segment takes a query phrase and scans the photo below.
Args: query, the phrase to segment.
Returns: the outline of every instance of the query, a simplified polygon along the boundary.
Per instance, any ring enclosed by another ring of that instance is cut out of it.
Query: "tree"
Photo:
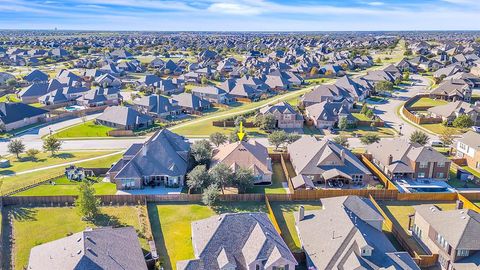
[[[361,143],[365,145],[368,145],[379,142],[380,141],[380,137],[376,134],[372,133],[368,133],[366,134],[360,138]]]
[[[35,149],[31,148],[33,149],[28,149],[26,152],[26,154],[30,159],[35,161],[37,160],[37,156],[40,152],[39,150]]]
[[[255,117],[255,125],[259,127],[260,129],[265,130],[271,130],[275,129],[276,123],[276,119],[274,115],[272,114],[268,114],[262,115],[260,114]]]
[[[375,84],[375,90],[378,92],[392,92],[394,88],[394,84],[388,81],[380,81]]]
[[[310,71],[310,76],[314,77],[315,76],[318,74],[318,68],[316,67],[312,67]]]
[[[0,123],[0,133],[5,133],[6,131],[6,125],[4,123]]]
[[[227,136],[219,132],[215,132],[215,133],[210,134],[210,141],[217,147],[222,144],[226,142],[228,138],[227,137]]]
[[[301,135],[296,133],[289,133],[288,135],[287,133],[287,138],[286,143],[290,144],[296,141],[301,138]]]
[[[362,108],[360,112],[360,113],[365,115],[366,113],[369,109],[366,103],[363,103]]]
[[[255,177],[252,170],[250,169],[240,167],[235,173],[234,178],[234,183],[237,187],[240,193],[244,193],[251,189],[253,186],[255,181]]]
[[[234,125],[237,127],[241,126],[240,125],[240,122],[244,123],[242,124],[245,125],[246,121],[245,117],[241,115],[239,116],[237,116],[234,121]]]
[[[100,199],[95,198],[95,190],[91,184],[87,181],[82,181],[78,187],[79,195],[75,201],[75,205],[78,210],[82,216],[83,219],[88,220],[92,220],[96,217],[99,212]]]
[[[62,141],[53,136],[49,136],[45,138],[43,142],[43,147],[44,151],[52,153],[51,154],[51,156],[54,156],[56,152],[57,152],[61,149]]]
[[[346,130],[348,127],[348,121],[346,117],[341,117],[338,124],[339,129],[344,130]]]
[[[372,110],[370,109],[368,109],[365,114],[365,116],[371,119],[372,118],[374,114]]]
[[[458,116],[452,123],[454,127],[459,128],[467,128],[471,127],[474,123],[470,116],[466,114],[465,114]]]
[[[208,206],[213,206],[216,202],[218,198],[219,194],[218,186],[214,184],[212,184],[205,189],[202,196],[202,203]]]
[[[18,81],[14,78],[11,78],[7,80],[6,83],[7,86],[12,87],[16,86],[17,82]]]
[[[207,186],[210,182],[210,176],[207,170],[205,165],[198,165],[192,170],[188,173],[187,178],[187,185],[189,188],[189,192],[190,194],[192,190],[200,190]]]
[[[240,130],[239,127],[235,127],[235,128],[229,135],[229,139],[228,139],[230,143],[238,142],[239,140],[238,134]],[[248,141],[248,135],[244,128],[243,133],[244,131],[244,136],[242,140],[243,141]]]
[[[349,147],[348,138],[346,136],[340,135],[341,136],[337,136],[333,138],[333,142],[334,142],[342,146],[347,148]]]
[[[427,144],[428,143],[430,138],[429,137],[427,134],[421,131],[417,130],[415,130],[410,136],[410,143],[415,143],[419,144],[423,146]]]
[[[407,72],[404,72],[403,76],[403,80],[408,81],[410,78],[410,72],[406,71]]]
[[[270,134],[269,133],[268,139],[269,143],[275,146],[275,150],[277,150],[279,146],[283,144],[287,141],[287,137],[288,137],[286,132],[282,130],[278,130],[280,131],[275,131]]]
[[[82,121],[83,123],[84,124],[85,124],[87,120],[87,116],[85,112],[86,111],[80,110],[82,111],[79,111],[78,115]]]
[[[447,146],[451,146],[454,140],[454,132],[450,129],[449,128],[445,128],[442,132],[439,137],[440,140],[446,149]]]
[[[206,77],[202,77],[201,80],[201,84],[204,85],[208,84],[208,79]]]
[[[196,141],[195,141],[191,147],[191,153],[197,163],[202,164],[207,164],[211,160],[212,154],[212,149],[211,145],[209,141],[205,139],[202,140]]]
[[[228,185],[232,183],[233,173],[230,167],[223,163],[219,163],[210,170],[210,172],[211,178],[213,183],[220,187],[223,195],[224,193],[224,188]]]
[[[12,139],[14,140],[10,141],[7,147],[9,153],[16,155],[17,159],[19,158],[19,155],[25,151],[25,146],[21,140],[19,139]]]

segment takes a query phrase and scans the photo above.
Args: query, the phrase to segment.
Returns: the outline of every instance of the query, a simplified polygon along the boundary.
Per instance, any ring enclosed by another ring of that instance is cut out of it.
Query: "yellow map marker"
[[[240,122],[240,128],[238,133],[237,134],[237,135],[239,139],[239,141],[242,141],[245,135],[245,133],[243,131],[243,122]]]

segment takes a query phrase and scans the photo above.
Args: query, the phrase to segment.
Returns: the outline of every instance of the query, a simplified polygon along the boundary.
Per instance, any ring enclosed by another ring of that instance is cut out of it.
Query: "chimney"
[[[390,154],[388,157],[388,165],[391,165],[393,162],[393,156]]]
[[[142,150],[142,155],[144,158],[147,154],[147,143],[145,143],[144,146],[143,145],[141,152]]]
[[[304,220],[305,210],[303,205],[302,204],[299,208],[299,213],[298,220],[300,221]]]
[[[343,163],[345,160],[345,150],[343,149],[341,149],[340,156]]]
[[[457,200],[456,203],[456,209],[463,209],[464,205],[463,201],[459,200]]]

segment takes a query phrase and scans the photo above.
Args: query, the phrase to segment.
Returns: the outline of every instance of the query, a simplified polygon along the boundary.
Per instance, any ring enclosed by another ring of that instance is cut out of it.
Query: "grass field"
[[[1,97],[0,98],[0,102],[19,102],[22,100],[18,99],[18,97],[14,94],[9,94],[5,95]]]
[[[93,223],[82,221],[80,216],[75,208],[71,207],[49,207],[43,208],[7,207],[5,213],[9,213],[13,219],[13,235],[15,242],[13,249],[15,269],[24,269],[27,265],[31,248],[41,244],[65,237],[70,234],[82,231],[87,227],[110,226],[133,226],[139,231],[143,231],[140,221],[139,214],[146,215],[146,211],[145,206],[138,206],[134,207],[124,206],[119,207],[101,207],[101,213]],[[144,250],[148,250],[148,243],[146,238],[139,238],[141,246]]]
[[[6,175],[34,169],[76,161],[95,157],[112,153],[115,151],[101,151],[97,152],[85,151],[78,151],[76,152],[59,152],[54,157],[50,156],[50,153],[44,153],[42,152],[37,155],[37,159],[33,160],[29,158],[24,154],[20,155],[20,159],[18,159],[14,156],[10,156],[9,158],[11,166],[4,169],[0,169],[0,175]]]
[[[421,98],[411,105],[412,108],[419,107],[432,107],[442,105],[444,105],[448,103],[447,101],[439,99],[432,99],[427,97],[423,97]]]
[[[287,192],[285,188],[283,187],[282,183],[286,184],[287,180],[282,167],[280,163],[276,162],[272,164],[273,175],[272,176],[272,184],[269,186],[255,186],[253,192],[256,193],[277,194],[286,194]]]
[[[3,194],[38,182],[44,180],[57,176],[64,174],[64,167],[58,167],[46,170],[45,170],[7,177],[3,178],[3,183],[1,193]],[[121,157],[123,153],[118,153],[120,154],[116,154],[102,158],[90,161],[78,162],[73,162],[83,167],[108,168],[114,163],[118,161]]]
[[[71,195],[79,195],[78,188],[80,182],[68,180],[65,176],[54,181],[51,181],[54,183],[46,183],[24,191],[16,194],[13,196],[48,196]],[[96,192],[96,195],[115,195],[117,190],[116,189],[116,185],[113,183],[105,182],[101,182],[101,178],[93,179],[94,183],[93,186]]]
[[[425,124],[419,125],[422,127],[436,134],[440,134],[444,132],[446,129],[450,130],[455,134],[462,134],[468,131],[468,129],[466,128],[457,128],[449,126],[450,127],[445,127],[442,123],[438,123],[436,124]]]
[[[72,126],[62,130],[54,135],[59,138],[63,138],[96,137],[108,137],[108,131],[114,130],[114,128],[109,127],[95,124],[93,120],[81,124]]]
[[[321,205],[320,201],[315,202],[313,201],[308,202],[272,202],[270,203],[276,219],[280,228],[282,232],[282,236],[284,240],[292,252],[301,251],[301,246],[300,242],[295,226],[295,220],[294,215],[297,210],[301,204],[305,207],[305,210],[316,210],[321,209]]]
[[[352,116],[356,118],[357,120],[362,121],[370,121],[372,120],[365,115],[366,114],[358,113],[352,113]]]
[[[172,269],[176,269],[176,262],[181,260],[194,259],[193,247],[191,240],[191,222],[207,218],[222,213],[255,212],[266,212],[266,206],[258,202],[227,202],[214,208],[198,204],[179,203],[171,204],[149,204],[148,207],[152,231],[154,235],[155,241],[162,265],[167,270]]]
[[[396,133],[394,129],[386,127],[373,127],[375,128],[369,127],[358,127],[354,129],[348,129],[343,131],[339,131],[339,135],[343,135],[349,137],[359,136],[363,136],[370,133],[374,133],[381,137],[391,137],[395,135]]]
[[[457,169],[453,166],[451,166],[450,169],[450,177],[448,182],[447,183],[451,186],[455,188],[480,188],[480,185],[477,184],[470,181],[468,182],[463,181],[457,178],[456,173],[457,173]],[[467,166],[462,166],[462,168],[470,172],[478,178],[480,178],[480,173],[471,168]]]
[[[435,202],[415,201],[382,201],[378,203],[382,209],[391,220],[395,224],[399,225],[408,233],[409,216],[415,213],[414,206],[424,204],[433,204],[437,206],[443,210],[450,210],[455,209],[455,203],[449,202],[433,201]],[[407,241],[410,246],[420,255],[425,255],[426,253],[420,245],[411,237]]]

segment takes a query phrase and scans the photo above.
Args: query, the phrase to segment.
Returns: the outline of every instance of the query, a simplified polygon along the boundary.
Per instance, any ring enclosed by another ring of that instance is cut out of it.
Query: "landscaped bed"
[[[13,237],[15,241],[13,245],[14,263],[15,269],[24,269],[27,265],[31,248],[51,241],[56,240],[81,231],[88,227],[111,226],[133,226],[138,232],[142,232],[139,239],[142,247],[145,251],[149,250],[147,238],[141,238],[150,233],[145,231],[145,224],[140,225],[140,214],[145,218],[146,212],[145,206],[110,206],[101,208],[101,213],[93,223],[82,221],[77,209],[73,207],[39,207],[35,208],[21,207],[6,207],[4,214],[9,213],[12,218],[13,230]],[[5,231],[12,232],[11,228],[6,228]],[[7,245],[4,245],[3,250],[8,249]]]
[[[80,124],[72,126],[55,133],[55,136],[59,138],[74,138],[95,137],[108,137],[108,132],[115,129],[110,127],[95,124],[93,120]]]
[[[451,210],[455,209],[455,203],[450,201],[378,201],[380,206],[393,223],[399,225],[407,234],[411,234],[408,232],[409,216],[415,213],[414,206],[424,204],[433,204],[443,210]],[[420,255],[426,255],[425,251],[412,236],[407,239],[408,244]]]
[[[261,202],[224,202],[213,208],[200,204],[179,203],[151,204],[148,205],[148,211],[150,218],[151,226],[161,263],[165,269],[176,269],[176,262],[182,260],[194,259],[193,247],[191,240],[191,222],[207,218],[218,214],[227,213],[250,212],[266,212],[266,206]]]

